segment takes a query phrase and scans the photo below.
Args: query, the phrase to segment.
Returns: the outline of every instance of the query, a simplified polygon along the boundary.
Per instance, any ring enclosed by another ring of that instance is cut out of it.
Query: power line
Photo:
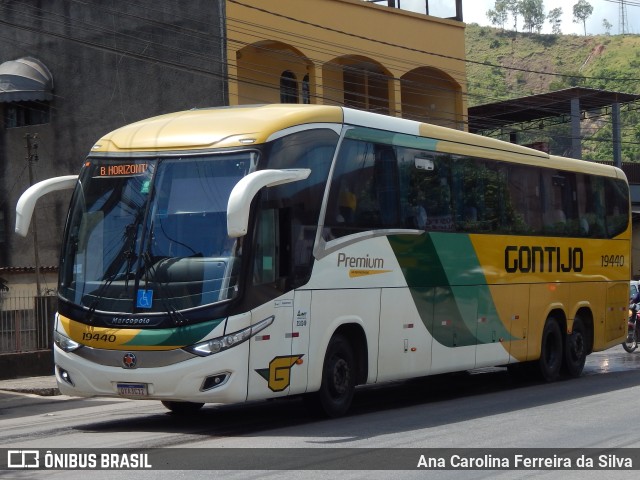
[[[144,55],[129,51],[124,52],[122,47],[116,48],[102,44],[96,44],[96,42],[88,42],[88,41],[76,38],[72,38],[67,35],[60,35],[53,32],[40,31],[43,33],[52,35],[89,46],[96,48],[100,48],[109,50],[121,57],[125,56],[143,59],[158,62],[158,57],[153,58],[148,55]],[[107,28],[101,27],[105,32],[114,34],[115,35],[120,34],[114,30],[110,30]],[[22,25],[11,24],[17,28],[21,28],[33,31],[33,29]],[[171,66],[176,67],[182,67],[185,65],[173,63]],[[263,86],[270,88],[279,88],[271,84]],[[195,69],[189,68],[190,73],[194,73]],[[213,74],[210,70],[202,73]],[[65,24],[68,23],[64,21],[61,23]]]
[[[123,35],[119,33],[121,32],[116,32],[115,30],[111,30],[103,29],[108,33],[114,35]],[[315,41],[316,44],[318,44],[318,40],[311,37],[307,37],[312,41]],[[535,72],[535,71],[527,69],[520,69],[518,70],[530,72]],[[510,69],[509,67],[495,66],[499,68]],[[462,72],[450,72],[455,74],[456,75],[458,74],[462,75]],[[70,1],[74,1],[77,3],[82,3],[86,4],[87,3],[81,2],[76,1],[78,0],[68,0]],[[136,16],[134,15],[135,18],[139,19],[143,18],[144,20],[144,17]],[[570,76],[568,77],[579,78],[590,78],[588,77],[578,77]],[[189,51],[186,53],[194,54],[194,52]],[[593,78],[599,78],[603,79],[605,78],[597,77],[590,77]],[[149,45],[153,44],[153,42],[148,42]],[[159,21],[159,24],[163,25],[163,23]],[[92,30],[94,26],[95,25],[91,25]],[[166,48],[165,44],[162,48]],[[137,37],[136,40],[140,40]],[[549,73],[545,72],[543,72],[547,74]],[[205,57],[203,58],[207,58],[209,57]],[[233,41],[232,39],[229,40]],[[425,52],[428,53],[430,52]],[[157,62],[157,57],[156,60]]]
[[[138,52],[123,51],[121,47],[111,46],[88,41],[64,35],[57,34],[58,38],[63,38],[67,40],[81,43],[91,48],[101,48],[116,54],[119,58],[130,57],[156,63],[160,63],[173,68],[177,68],[190,73],[202,74],[209,76],[213,75],[220,79],[228,81],[233,80],[229,76],[201,67],[197,69],[183,62],[168,62],[155,56],[147,55],[145,50]],[[114,29],[101,26],[101,31],[106,35],[111,35],[115,38],[121,38],[125,40],[137,40],[140,44],[140,38],[132,35],[128,35]],[[339,46],[335,44],[328,44],[320,41],[316,38],[309,36],[299,36],[303,39],[310,43],[315,42],[316,45],[324,45],[325,50],[319,47],[318,51],[324,53],[333,53],[325,48],[329,47],[335,48],[336,52],[340,52]],[[61,15],[46,11],[40,8],[39,11],[48,14],[57,15],[57,19],[48,19],[51,23],[66,26],[72,26],[69,22],[70,19]],[[175,53],[187,53],[193,55],[195,59],[199,57],[211,61],[211,58],[204,55],[199,52],[175,48]],[[277,82],[263,84],[242,79],[236,78],[238,82],[242,81],[267,88],[278,89]],[[94,23],[82,23],[74,22],[73,26],[75,30],[79,26],[83,29],[94,31],[96,26]],[[152,40],[145,40],[146,44],[164,48],[167,46]],[[176,27],[174,25],[156,21],[154,20],[156,26],[162,27],[166,26],[172,28]],[[208,34],[206,32],[201,35],[193,35],[192,32],[186,32],[184,36],[193,38]],[[56,32],[44,32],[31,29],[31,31],[56,36]],[[4,21],[5,24],[12,25],[17,28],[29,28]],[[144,21],[146,18],[139,15],[132,16],[139,21]],[[257,73],[259,66],[254,64],[251,71]],[[372,100],[381,101],[386,99],[372,97]],[[121,12],[111,11],[114,16],[114,21],[116,14],[120,15]],[[86,2],[80,2],[77,0],[68,0],[77,3],[86,4]],[[517,69],[520,71],[526,71],[533,72],[535,71],[524,69]],[[507,67],[498,66],[507,70],[514,70]],[[444,113],[454,114],[456,112],[441,112]],[[492,65],[479,62],[475,62],[484,65]],[[400,79],[392,79],[390,80],[399,81],[403,81]],[[264,49],[265,53],[269,52],[269,49]],[[251,28],[259,27],[252,24]],[[569,76],[576,78],[586,78],[584,77],[579,77]],[[365,50],[362,50],[363,53],[369,53]],[[247,31],[240,30],[243,34]],[[237,41],[230,38],[229,41]],[[425,75],[420,78],[428,78]],[[271,31],[277,32],[276,28]],[[325,85],[323,88],[330,88]],[[92,3],[91,7],[96,7]],[[183,33],[178,28],[178,32]],[[372,54],[376,57],[376,52]],[[351,68],[346,65],[346,69]],[[600,77],[590,77],[594,79]],[[418,81],[416,85],[421,85]],[[240,20],[234,20],[240,23]],[[377,42],[374,39],[373,43]]]
[[[318,28],[356,38],[383,45],[395,47],[401,49],[452,60],[462,61],[468,63],[522,72],[566,78],[575,78],[593,80],[606,80],[608,78],[579,76],[541,71],[493,64],[487,62],[473,61],[456,57],[450,55],[440,54],[377,39],[336,29],[286,15],[274,12],[258,7],[246,4],[237,0],[227,0],[228,2],[243,6],[247,8],[263,12],[264,13]],[[621,78],[616,80],[627,82],[639,82],[640,78]]]

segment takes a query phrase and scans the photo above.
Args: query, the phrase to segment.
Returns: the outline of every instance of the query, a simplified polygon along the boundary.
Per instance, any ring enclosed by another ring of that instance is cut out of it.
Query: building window
[[[310,75],[306,74],[303,79],[302,84],[302,103],[305,104],[310,104],[310,91],[309,80],[309,76]]]
[[[296,77],[294,73],[288,70],[281,73],[280,86],[280,102],[284,104],[287,103],[298,103],[298,89]]]
[[[343,80],[344,102],[345,106],[362,110],[367,110],[368,105],[367,100],[367,76],[365,71],[349,67],[345,67],[343,73]]]
[[[5,104],[5,128],[11,128],[42,124],[49,123],[50,119],[49,104],[46,102],[30,102],[14,102]]]

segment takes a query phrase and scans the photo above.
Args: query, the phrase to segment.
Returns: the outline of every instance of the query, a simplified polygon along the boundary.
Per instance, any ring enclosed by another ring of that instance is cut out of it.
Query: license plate
[[[127,397],[146,397],[148,393],[147,384],[141,383],[117,383],[117,390],[119,395]]]

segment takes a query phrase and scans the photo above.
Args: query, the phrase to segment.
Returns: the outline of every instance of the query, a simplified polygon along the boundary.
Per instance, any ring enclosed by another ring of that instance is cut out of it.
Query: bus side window
[[[575,190],[577,210],[578,227],[578,236],[587,237],[591,236],[591,223],[593,223],[593,216],[588,209],[588,203],[587,190],[589,186],[588,177],[583,174],[575,174]]]
[[[338,157],[329,195],[325,224],[327,228],[324,233],[326,239],[336,238],[377,227],[380,223],[380,209],[376,196],[376,188],[374,175],[375,163],[372,144],[368,142],[347,139],[342,143],[340,153]]]
[[[380,226],[385,227],[396,227],[400,226],[399,219],[399,200],[397,162],[395,153],[393,148],[389,146],[376,146],[375,163],[375,180],[376,194],[380,215]]]
[[[516,165],[511,165],[508,169],[508,178],[507,182],[510,205],[513,210],[514,217],[511,226],[513,233],[527,233],[536,234],[542,232],[542,203],[538,172],[531,167]]]
[[[557,234],[564,235],[566,226],[567,218],[563,195],[563,190],[565,187],[565,177],[557,174],[553,171],[549,170],[541,171],[541,188],[543,192],[541,199],[543,203],[543,213],[544,233],[551,234]]]
[[[433,167],[433,158],[429,154],[419,150],[402,147],[398,149],[399,190],[400,188],[400,206],[402,211],[404,228],[425,230],[427,221],[427,214],[425,206],[425,197],[420,184]]]
[[[270,221],[275,222],[273,227],[277,240],[278,250],[271,254],[280,256],[274,263],[276,271],[273,279],[277,279],[280,286],[287,288],[294,288],[307,282],[312,270],[314,259],[312,253],[327,179],[335,150],[339,137],[335,131],[323,128],[302,131],[280,138],[268,144],[265,155],[268,160],[267,168],[281,169],[292,168],[307,168],[311,170],[309,177],[304,180],[268,188],[262,192],[261,200],[262,216],[271,208],[275,217]],[[255,268],[257,272],[265,272],[264,267],[268,267],[270,255],[265,255],[266,264]],[[266,244],[259,234],[261,242],[260,247],[263,253]]]
[[[623,232],[628,227],[628,200],[627,202],[628,194],[626,184],[622,181],[611,178],[605,178],[606,225],[608,238],[612,238]]]
[[[277,210],[272,208],[267,208],[260,211],[257,223],[257,230],[255,246],[253,281],[253,285],[261,285],[274,283],[278,276],[277,268],[278,264],[277,250],[278,240],[277,236],[278,232],[277,225]]]
[[[605,200],[603,179],[597,177],[585,175],[586,193],[586,200],[585,215],[588,221],[589,231],[588,236],[594,238],[605,238],[605,226],[603,220],[604,216]]]
[[[452,207],[452,188],[450,160],[447,155],[441,154],[434,153],[434,170],[424,177],[420,185],[425,200],[426,218],[426,230],[445,231],[451,231],[455,228]]]
[[[580,237],[585,236],[588,229],[588,224],[580,210],[578,192],[577,175],[572,172],[562,171],[564,172],[557,172],[554,176],[555,181],[560,187],[560,194],[562,201],[562,210],[565,214],[566,219],[564,231],[564,235],[572,237]]]
[[[481,160],[461,157],[455,159],[452,163],[453,198],[455,215],[456,229],[460,231],[473,232],[489,231],[492,227],[492,222],[486,221],[487,211],[485,197],[485,165]]]

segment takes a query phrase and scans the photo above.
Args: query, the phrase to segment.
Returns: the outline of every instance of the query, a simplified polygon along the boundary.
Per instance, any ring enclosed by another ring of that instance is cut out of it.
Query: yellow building
[[[302,103],[342,105],[466,130],[466,82],[464,36],[464,22],[403,10],[360,0],[282,0],[265,2],[260,0],[226,0],[226,15],[229,105],[269,103]],[[453,11],[461,10],[461,1],[451,0]]]

